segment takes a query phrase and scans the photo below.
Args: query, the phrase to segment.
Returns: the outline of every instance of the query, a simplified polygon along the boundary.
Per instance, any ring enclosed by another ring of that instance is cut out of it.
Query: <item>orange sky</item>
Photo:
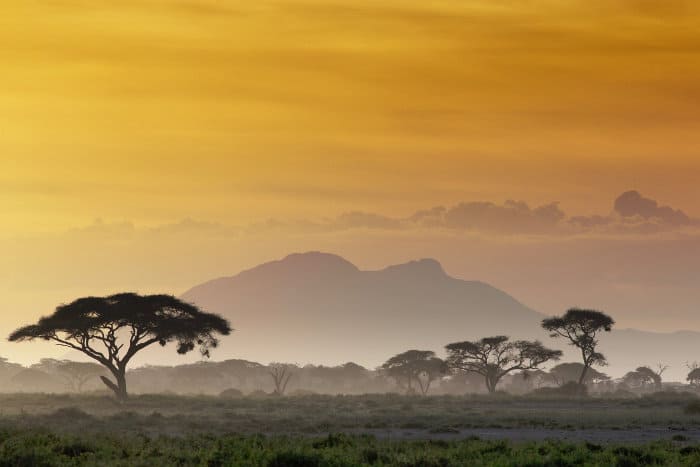
[[[389,214],[468,198],[558,200],[585,212],[607,207],[610,197],[633,185],[697,213],[700,188],[694,181],[699,166],[697,130],[700,113],[700,19],[697,2],[640,0],[572,1],[366,1],[332,0],[239,2],[230,0],[48,1],[3,3],[0,9],[0,124],[0,202],[6,231],[53,230],[82,224],[98,217],[151,223],[188,217],[237,223],[271,216],[335,214],[339,210],[371,207]]]
[[[211,249],[211,238],[198,231],[159,253],[158,276],[139,277],[140,263],[116,267],[121,274],[96,270],[101,260],[115,268],[127,249],[112,248],[111,240],[128,246],[136,235],[140,248],[170,242],[155,232],[143,241],[143,231],[192,219],[230,230],[268,220],[332,219],[346,211],[368,211],[391,217],[408,217],[417,210],[469,201],[525,200],[535,206],[558,200],[566,215],[609,214],[614,197],[631,187],[697,218],[700,214],[700,5],[691,0],[441,0],[295,0],[261,1],[205,0],[44,0],[1,3],[0,14],[0,211],[5,303],[8,328],[22,317],[32,318],[66,295],[123,286],[173,289],[300,249],[332,249],[367,267],[418,256],[454,257],[452,252],[434,248],[434,234],[402,233],[403,241],[380,241],[364,234],[293,234],[284,230],[238,235],[225,265]],[[74,232],[99,218],[105,221],[108,239],[93,237],[90,258],[74,262],[81,244]],[[165,257],[184,248],[196,274],[174,273]],[[451,269],[477,279],[481,272],[465,258]],[[74,279],[52,289],[51,280],[57,268]],[[485,270],[483,274],[496,283],[508,268]],[[488,242],[503,242],[492,232],[483,234]],[[518,288],[515,277],[501,285]],[[44,289],[33,290],[36,277]]]

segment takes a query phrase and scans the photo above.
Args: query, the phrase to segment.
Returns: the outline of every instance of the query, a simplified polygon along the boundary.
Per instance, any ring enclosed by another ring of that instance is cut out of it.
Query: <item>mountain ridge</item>
[[[394,354],[410,348],[424,348],[440,352],[446,343],[503,334],[518,338],[542,340],[548,346],[565,350],[566,360],[576,360],[578,356],[564,341],[552,339],[539,326],[546,315],[528,307],[506,292],[481,281],[467,280],[450,276],[436,259],[425,258],[374,270],[362,270],[341,256],[315,251],[304,253],[294,253],[281,259],[264,263],[236,274],[207,281],[188,290],[181,297],[207,310],[224,315],[237,330],[223,346],[239,356],[260,361],[277,360],[334,364],[352,360],[372,367]],[[668,333],[630,329],[618,329],[601,337],[601,348],[611,362],[610,373],[621,374],[640,365],[692,361],[694,353],[700,355],[700,333],[684,330]],[[684,376],[677,371],[676,377]]]

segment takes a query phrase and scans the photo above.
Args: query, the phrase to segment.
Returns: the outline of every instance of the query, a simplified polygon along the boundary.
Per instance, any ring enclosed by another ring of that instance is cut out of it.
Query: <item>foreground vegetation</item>
[[[106,465],[255,466],[440,466],[463,465],[536,466],[598,465],[605,466],[662,465],[700,465],[700,406],[698,397],[692,394],[660,393],[635,399],[593,398],[548,398],[499,394],[488,396],[408,396],[393,394],[356,396],[236,397],[153,395],[135,396],[125,405],[108,395],[84,395],[0,394],[0,466]],[[632,433],[647,433],[636,441],[628,436]],[[536,438],[521,437],[522,433],[538,434]]]
[[[7,466],[99,465],[130,466],[172,465],[215,466],[357,466],[366,465],[389,466],[473,466],[488,465],[511,466],[558,466],[581,465],[620,466],[653,465],[700,465],[700,448],[675,441],[651,443],[643,446],[602,445],[589,443],[579,444],[549,442],[515,444],[503,441],[486,441],[475,439],[455,441],[434,440],[430,441],[399,441],[381,440],[368,436],[329,435],[321,438],[278,437],[226,435],[218,436],[195,436],[184,438],[161,437],[157,438],[100,436],[79,437],[37,432],[0,432],[0,465]]]
[[[143,395],[135,396],[126,404],[120,404],[108,395],[54,395],[28,394],[0,395],[0,429],[33,429],[40,427],[61,433],[144,434],[148,436],[233,433],[285,435],[289,434],[324,435],[333,432],[388,432],[400,434],[401,430],[412,430],[427,433],[453,432],[472,428],[528,428],[570,430],[602,429],[631,430],[652,427],[677,430],[700,429],[700,410],[687,410],[698,404],[698,397],[692,394],[658,393],[649,396],[632,399],[594,398],[547,398],[499,394],[491,396],[406,396],[394,394],[354,396],[238,397]]]

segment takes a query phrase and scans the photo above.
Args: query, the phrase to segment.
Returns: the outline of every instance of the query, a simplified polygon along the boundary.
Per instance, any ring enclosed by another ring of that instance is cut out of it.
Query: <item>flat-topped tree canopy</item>
[[[496,387],[500,380],[507,374],[514,371],[524,371],[537,369],[542,365],[551,360],[558,360],[562,355],[561,351],[547,348],[540,341],[529,341],[523,340],[511,341],[509,336],[500,336],[484,337],[477,341],[465,341],[448,344],[445,348],[448,354],[447,365],[454,370],[470,372],[484,376],[488,391],[492,393],[496,391]]]
[[[595,365],[606,365],[607,361],[605,356],[597,350],[598,341],[597,336],[599,332],[610,332],[615,322],[613,318],[603,312],[589,309],[571,308],[562,316],[544,319],[541,327],[550,332],[550,336],[554,338],[561,337],[569,341],[569,344],[581,350],[583,367],[578,382],[579,386],[584,383],[588,369]]]
[[[119,399],[126,399],[125,373],[128,363],[139,351],[155,343],[164,346],[171,342],[177,343],[177,353],[185,354],[199,347],[202,356],[208,357],[211,349],[218,345],[217,335],[228,335],[232,330],[227,320],[215,314],[207,313],[193,305],[182,301],[170,295],[140,295],[133,293],[121,293],[105,297],[87,297],[78,299],[69,304],[59,306],[52,315],[43,317],[35,324],[22,327],[11,334],[8,340],[17,342],[39,339],[55,342],[59,345],[80,351],[105,366],[116,377],[116,384],[103,377],[105,384],[113,390]]]

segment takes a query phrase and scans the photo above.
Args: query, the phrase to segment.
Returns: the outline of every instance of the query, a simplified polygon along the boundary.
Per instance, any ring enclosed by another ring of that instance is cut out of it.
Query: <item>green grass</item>
[[[0,466],[149,466],[153,465],[176,466],[272,466],[283,467],[306,466],[437,466],[572,466],[576,465],[623,466],[650,465],[700,465],[700,448],[671,442],[658,442],[640,446],[622,446],[549,442],[514,444],[502,441],[485,441],[472,439],[459,441],[394,441],[380,440],[367,436],[331,435],[321,438],[276,437],[225,435],[217,436],[207,435],[182,438],[160,437],[71,436],[29,431],[0,432]]]
[[[358,465],[411,466],[491,465],[502,466],[556,466],[579,465],[621,466],[648,465],[700,465],[700,445],[696,445],[700,414],[685,409],[696,400],[684,395],[665,394],[630,400],[608,399],[551,399],[505,396],[458,396],[414,397],[394,395],[217,398],[208,396],[139,395],[123,405],[106,396],[84,395],[0,394],[0,466],[107,465],[224,466],[354,466]],[[599,444],[552,441],[516,442],[464,439],[461,428],[538,428],[562,430],[569,434],[581,429],[625,430],[651,427],[660,430],[662,441],[622,445],[606,435]]]

